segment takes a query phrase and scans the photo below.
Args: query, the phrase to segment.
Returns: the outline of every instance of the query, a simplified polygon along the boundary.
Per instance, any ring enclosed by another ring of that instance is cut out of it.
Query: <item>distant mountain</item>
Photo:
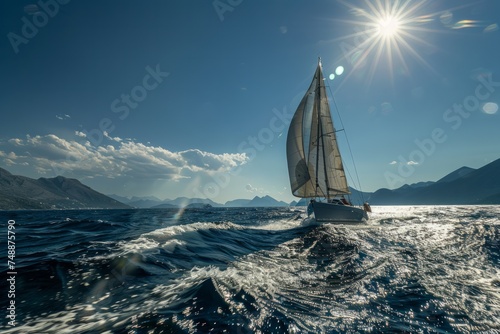
[[[151,209],[178,209],[182,207],[182,208],[191,209],[204,209],[213,208],[213,206],[207,203],[202,203],[195,202],[185,205],[182,206],[178,205],[165,203],[157,205],[151,207]]]
[[[414,188],[419,188],[426,187],[436,182],[432,181],[425,181],[423,182],[419,182],[408,185],[409,187]]]
[[[163,201],[163,204],[169,204],[174,205],[178,207],[185,207],[189,205],[194,203],[209,204],[213,207],[223,207],[223,205],[219,203],[217,203],[209,199],[193,198],[181,197],[179,197],[173,200],[169,200]]]
[[[164,203],[163,204],[159,204],[151,207],[149,208],[160,209],[158,208],[168,209],[175,208],[179,208],[179,206],[177,205],[170,204]]]
[[[256,196],[252,199],[237,199],[228,201],[224,204],[217,203],[209,199],[180,197],[172,200],[167,199],[162,201],[157,198],[145,197],[137,197],[129,198],[116,195],[111,195],[109,196],[121,200],[126,204],[136,208],[162,208],[201,207],[208,205],[212,207],[276,207],[289,206],[289,204],[282,201],[278,201],[270,196],[260,197]]]
[[[173,200],[169,199],[161,200],[154,196],[139,197],[135,196],[131,198],[119,196],[120,195],[109,195],[109,196],[118,200],[119,198],[124,203],[132,207],[137,208],[170,208],[193,207],[200,207],[204,205],[209,205],[212,207],[222,207],[226,205],[215,202],[209,199],[195,198],[179,197]]]
[[[155,196],[133,196],[130,198],[130,202],[140,201],[147,200],[151,201],[162,202],[162,200]],[[164,200],[167,201],[168,201],[168,199]]]
[[[227,201],[225,204],[226,207],[246,207],[247,205],[251,200],[252,199],[234,199],[236,200]]]
[[[278,201],[270,196],[267,195],[262,197],[255,196],[247,205],[247,206],[252,207],[287,207],[290,205],[287,203],[282,201]]]
[[[132,207],[137,208],[150,208],[162,204],[162,201],[160,200],[143,199],[139,199],[139,200],[132,201],[128,201],[126,204]]]
[[[252,199],[239,199],[231,201],[226,202],[225,206],[230,207],[287,207],[290,205],[285,202],[277,200],[267,195],[262,197],[256,196]]]
[[[468,174],[476,170],[472,168],[463,166],[465,167],[460,168],[440,179],[436,182],[451,182],[466,176]]]
[[[203,209],[208,209],[213,207],[213,206],[209,204],[197,203],[192,203],[188,205],[187,204],[186,208]]]
[[[500,204],[500,158],[478,169],[474,169],[467,167],[462,167],[447,175],[436,182],[421,185],[417,187],[406,185],[394,190],[384,189],[379,189],[369,197],[370,204],[387,205],[413,205],[478,204]]]
[[[117,201],[94,190],[77,180],[58,176],[54,178],[44,178],[34,179],[22,176],[14,175],[4,169],[0,168],[0,210],[39,209],[70,209],[103,208],[110,209],[129,208],[129,206]]]
[[[107,196],[118,201],[122,203],[126,204],[131,200],[127,197],[121,196],[114,194],[109,194],[105,196]]]
[[[140,197],[134,196],[130,198],[128,197],[121,196],[114,194],[110,194],[112,195],[106,195],[118,201],[128,205],[135,208],[149,208],[163,203],[163,201],[158,198],[154,196],[150,196]]]
[[[310,200],[311,199],[304,198],[300,198],[298,201],[293,201],[291,204],[290,202],[290,206],[307,206]],[[293,203],[295,202],[295,204],[292,205],[292,203]]]

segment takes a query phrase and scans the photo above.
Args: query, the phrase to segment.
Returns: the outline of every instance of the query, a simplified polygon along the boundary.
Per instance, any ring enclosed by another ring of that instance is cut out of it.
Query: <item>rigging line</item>
[[[319,161],[319,150],[320,128],[321,124],[319,121],[319,116],[318,119],[317,131],[316,146],[316,155],[315,174],[315,192],[318,193],[319,183],[319,177],[318,179],[319,171],[319,167],[318,169]],[[316,111],[319,115],[319,113],[316,107]],[[316,106],[316,100],[315,102],[315,108]]]
[[[316,85],[315,92],[318,98],[318,99],[314,98],[313,111],[313,117],[315,111],[317,114],[317,130],[316,137],[316,155],[315,174],[316,180],[315,189],[315,193],[318,194],[318,188],[321,189],[319,186],[319,167],[318,169],[319,163],[319,145],[320,135],[321,119],[321,115],[320,111],[321,107],[320,90],[320,83],[319,81],[321,77],[320,73],[317,69],[315,76],[316,82],[315,87]],[[319,100],[319,106],[317,105]],[[322,149],[324,150],[324,146]]]
[[[319,108],[318,113],[320,117],[318,117],[319,127],[321,134],[321,135],[322,157],[325,177],[326,189],[327,195],[326,193],[327,200],[328,200],[330,196],[329,189],[330,189],[329,180],[326,163],[326,157],[324,135],[323,131],[323,127],[321,118],[322,108],[321,93],[322,87],[321,85],[323,80],[320,80],[318,84],[318,90]],[[320,79],[322,78],[322,74],[320,71]],[[315,167],[318,168],[318,166]],[[324,81],[323,84],[324,86]]]
[[[325,85],[328,86],[331,97],[332,95],[332,100],[338,115],[343,132],[344,131],[347,144],[352,161],[357,181],[357,183],[360,189],[359,188],[359,193],[361,197],[363,203],[365,202],[362,190],[360,181],[355,162],[352,151],[350,145],[349,138],[348,140],[347,132],[344,125],[335,99],[333,93],[329,84]]]

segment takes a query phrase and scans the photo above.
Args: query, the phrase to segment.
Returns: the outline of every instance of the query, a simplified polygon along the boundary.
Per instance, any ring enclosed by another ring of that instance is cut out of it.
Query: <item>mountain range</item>
[[[213,207],[287,207],[291,204],[281,201],[279,201],[267,195],[262,197],[256,196],[251,199],[237,199],[228,201],[223,204],[215,202],[209,199],[179,197],[173,200],[169,199],[161,200],[154,197],[146,197],[142,198],[138,197],[134,197],[128,198],[113,194],[108,196],[131,206],[138,208],[173,208],[191,206],[192,208],[194,204],[202,204],[209,205]]]
[[[41,209],[79,209],[100,208],[121,209],[131,207],[113,199],[98,192],[83,184],[79,180],[59,176],[52,178],[44,178],[34,179],[22,176],[14,175],[4,169],[0,168],[0,210]]]
[[[405,185],[397,189],[392,190],[386,189],[380,189],[370,194],[366,197],[371,204],[376,205],[452,205],[475,204],[500,204],[500,158],[480,168],[476,169],[466,167],[462,167],[449,174],[435,182],[422,182],[410,185]]]
[[[161,200],[155,196],[129,198],[117,195],[104,195],[94,190],[75,179],[62,177],[34,179],[22,176],[14,175],[4,169],[0,168],[0,210],[41,209],[77,209],[100,208],[113,209],[136,208],[169,208],[210,206],[215,207],[284,207],[298,205],[307,205],[307,200],[303,199],[289,203],[277,200],[267,195],[262,197],[256,196],[251,199],[234,199],[223,204],[207,199],[179,197],[175,199],[169,199]],[[392,190],[384,188],[373,192],[361,192],[355,189],[351,188],[353,204],[360,205],[364,199],[374,205],[452,205],[475,204],[500,204],[500,158],[478,169],[462,167],[436,181],[421,182],[400,187]]]

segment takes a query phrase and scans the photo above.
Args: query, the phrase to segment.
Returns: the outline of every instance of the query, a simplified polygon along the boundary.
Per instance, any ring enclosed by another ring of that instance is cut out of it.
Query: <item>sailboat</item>
[[[289,174],[292,194],[297,197],[310,199],[308,207],[308,214],[313,214],[316,222],[360,223],[368,220],[368,212],[372,210],[366,202],[363,208],[353,206],[346,198],[350,193],[337,141],[336,134],[332,119],[322,71],[321,59],[320,59],[310,86],[300,103],[293,117],[288,131],[286,148]]]

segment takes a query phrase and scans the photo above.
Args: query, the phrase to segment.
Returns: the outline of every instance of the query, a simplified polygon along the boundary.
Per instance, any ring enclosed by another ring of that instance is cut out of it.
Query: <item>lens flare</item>
[[[482,109],[484,113],[492,115],[497,113],[498,109],[499,108],[497,104],[493,102],[486,102],[482,107]]]

